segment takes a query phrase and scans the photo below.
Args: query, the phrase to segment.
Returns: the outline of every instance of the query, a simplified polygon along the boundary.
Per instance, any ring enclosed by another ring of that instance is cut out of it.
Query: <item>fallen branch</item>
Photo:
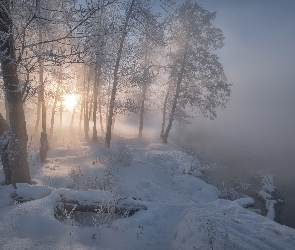
[[[139,204],[131,204],[129,203],[125,200],[121,200],[118,204],[112,205],[110,205],[106,203],[96,203],[88,205],[83,205],[78,202],[80,201],[74,200],[62,200],[64,210],[68,213],[72,211],[87,212],[93,212],[112,213],[125,215],[130,216],[141,210],[147,210],[147,207],[143,205]]]

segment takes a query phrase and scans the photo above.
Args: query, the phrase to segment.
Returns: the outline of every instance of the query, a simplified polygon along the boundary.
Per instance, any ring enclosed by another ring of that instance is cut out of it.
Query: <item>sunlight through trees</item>
[[[0,51],[4,101],[0,112],[7,114],[10,130],[7,150],[11,171],[11,183],[30,182],[29,168],[27,162],[27,151],[28,131],[33,125],[35,136],[40,136],[40,161],[45,162],[47,154],[56,132],[66,127],[75,133],[84,134],[83,139],[97,141],[100,137],[104,140],[107,147],[111,146],[112,135],[116,130],[117,120],[138,119],[138,137],[144,137],[146,117],[162,117],[162,128],[161,135],[163,142],[167,143],[170,130],[175,122],[182,126],[189,123],[197,112],[214,119],[218,107],[224,108],[230,94],[230,88],[221,64],[214,51],[222,47],[224,38],[221,30],[211,25],[216,15],[189,0],[178,6],[173,5],[173,1],[132,0],[128,1],[102,0],[76,2],[75,0],[49,1],[42,0],[14,1],[5,0],[0,3]]]

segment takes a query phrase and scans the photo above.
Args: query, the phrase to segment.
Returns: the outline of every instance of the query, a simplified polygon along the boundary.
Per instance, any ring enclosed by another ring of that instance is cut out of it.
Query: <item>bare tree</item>
[[[61,11],[57,11],[53,8],[43,8],[44,13],[49,11],[49,16],[44,16],[37,11],[42,0],[17,1],[5,0],[0,2],[0,54],[1,68],[8,105],[10,129],[10,138],[7,151],[11,170],[11,181],[14,185],[18,182],[22,182],[31,183],[27,158],[27,144],[28,138],[26,128],[26,123],[23,105],[24,101],[36,93],[39,87],[32,89],[31,80],[31,74],[35,70],[44,62],[51,62],[51,64],[62,61],[66,63],[74,61],[73,56],[76,56],[79,51],[73,51],[72,46],[68,54],[61,56],[59,52],[60,48],[60,42],[65,41],[71,44],[71,40],[79,38],[77,34],[78,29],[94,15],[100,8],[96,6],[88,6],[85,8],[75,9],[75,0],[59,1],[46,1],[46,3],[57,7],[61,3],[67,6]],[[47,33],[42,34],[42,39],[38,36],[37,27],[41,20],[46,23],[51,27]],[[62,32],[55,32],[54,24],[60,19],[55,16],[63,13],[63,21],[66,27]],[[43,118],[45,124],[46,111],[44,107]],[[115,1],[106,1],[105,6]],[[47,132],[44,125],[42,133]],[[40,45],[42,45],[42,53],[40,54]],[[40,79],[40,83],[43,84],[44,80]],[[41,73],[43,67],[39,67]],[[84,38],[87,34],[81,36]],[[39,59],[42,55],[42,60]]]
[[[8,105],[10,125],[10,136],[8,148],[8,157],[11,170],[11,181],[13,185],[19,182],[31,183],[31,181],[27,159],[27,144],[28,138],[26,128],[26,123],[23,105],[22,92],[21,93],[22,88],[19,81],[18,74],[18,62],[16,57],[14,36],[13,29],[12,8],[10,0],[4,0],[0,2],[0,33],[1,37],[0,42],[0,54],[1,68],[5,89]]]
[[[106,144],[109,148],[110,147],[111,137],[111,131],[113,119],[114,109],[115,102],[117,89],[118,81],[118,73],[124,44],[126,37],[128,33],[128,28],[130,19],[133,12],[133,9],[136,2],[136,0],[130,0],[125,19],[123,24],[122,33],[119,46],[115,65],[113,79],[113,83],[111,95],[110,100],[108,115],[108,119],[106,135]]]
[[[151,14],[152,4],[155,1],[147,0],[141,0],[143,1],[135,0],[129,0],[125,6],[126,12],[124,17],[120,28],[121,34],[119,41],[118,51],[116,57],[114,69],[113,80],[112,91],[109,104],[108,117],[106,136],[106,144],[109,148],[111,140],[111,131],[114,112],[114,109],[119,79],[119,72],[121,65],[121,60],[123,56],[124,50],[124,45],[126,48],[126,40],[130,34],[134,39],[136,36],[136,30],[139,30],[146,35],[150,36],[146,29],[152,30],[155,29],[154,22],[154,18]],[[170,0],[162,0],[163,3],[170,2]],[[135,50],[135,47],[132,49]]]
[[[51,121],[50,126],[50,138],[52,138],[53,134],[53,130],[55,118],[56,109],[57,103],[60,98],[60,95],[62,83],[62,65],[59,66],[58,79],[58,83],[54,97],[54,101],[52,109]]]

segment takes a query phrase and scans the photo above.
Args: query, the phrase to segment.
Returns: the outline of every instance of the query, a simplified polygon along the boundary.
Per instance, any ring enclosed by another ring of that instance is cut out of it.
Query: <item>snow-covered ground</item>
[[[199,178],[201,174],[196,168],[192,174],[190,168],[193,161],[196,167],[195,159],[181,151],[173,142],[165,145],[155,138],[115,138],[114,146],[109,149],[103,146],[103,142],[82,144],[78,141],[70,147],[66,145],[60,145],[50,151],[47,162],[43,164],[39,162],[33,149],[30,159],[32,179],[37,183],[33,186],[19,184],[16,191],[10,186],[0,186],[0,249],[16,250],[21,249],[139,249],[253,249],[295,249],[295,230],[279,224],[267,218],[248,210],[242,207],[255,202],[250,197],[234,201],[219,199],[219,191]],[[124,200],[131,205],[147,207],[130,216],[115,214],[111,211],[108,215],[99,209],[94,213],[86,213],[67,211],[62,219],[57,219],[57,208],[62,208],[61,199],[78,200],[83,205],[97,203],[112,207]],[[12,197],[25,202],[17,202]]]

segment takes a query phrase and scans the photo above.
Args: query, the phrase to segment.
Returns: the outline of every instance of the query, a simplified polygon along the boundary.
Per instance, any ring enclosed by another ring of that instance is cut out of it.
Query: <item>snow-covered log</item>
[[[125,198],[118,201],[114,198],[112,193],[107,191],[94,190],[80,191],[76,191],[64,189],[58,190],[61,197],[62,205],[63,209],[68,213],[72,211],[89,212],[113,213],[118,214],[123,214],[127,216],[130,216],[137,212],[141,210],[147,210],[146,206],[140,204],[132,198]]]
[[[131,216],[137,212],[141,210],[147,210],[147,207],[143,205],[137,204],[131,204],[123,200],[117,204],[115,205],[104,203],[95,203],[87,205],[83,204],[82,204],[77,200],[62,200],[63,204],[63,208],[65,209],[68,214],[72,211],[88,212],[92,212],[111,213],[120,214],[128,216]]]
[[[60,197],[60,203],[56,205],[56,212],[59,217],[63,217],[65,213],[69,214],[74,211],[87,212],[94,212],[122,214],[127,216],[131,216],[135,213],[141,210],[147,210],[146,206],[138,203],[137,201],[132,198],[125,198],[119,199],[119,201],[114,198],[112,193],[107,191],[95,190],[90,189],[86,191],[76,191],[68,189],[55,189],[51,187],[39,185],[31,185],[23,183],[17,184],[16,195],[15,199],[19,202],[25,202],[29,201],[43,198],[51,194],[52,192],[56,192]]]

